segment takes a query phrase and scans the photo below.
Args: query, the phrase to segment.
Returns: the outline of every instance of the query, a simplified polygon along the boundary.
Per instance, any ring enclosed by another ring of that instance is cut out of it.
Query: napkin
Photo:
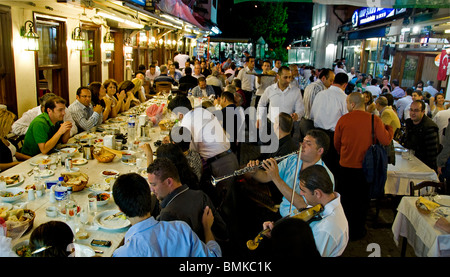
[[[418,200],[416,202],[416,207],[420,210],[424,212],[430,212],[439,207],[440,207],[440,205],[421,196],[420,196]]]
[[[163,111],[165,104],[161,104],[161,106],[156,105],[158,104],[153,104],[153,105],[147,108],[146,113],[149,118],[152,122],[154,126],[158,124],[162,117]]]

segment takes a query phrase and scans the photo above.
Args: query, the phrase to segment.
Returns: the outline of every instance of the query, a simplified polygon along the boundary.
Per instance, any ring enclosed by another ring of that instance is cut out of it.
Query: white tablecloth
[[[122,240],[128,228],[124,228],[119,230],[107,230],[100,228],[94,231],[89,231],[90,237],[84,240],[76,240],[75,242],[83,245],[87,245],[94,249],[101,250],[105,252],[100,256],[112,256],[113,251],[116,249]],[[138,172],[138,168],[136,165],[132,166],[121,162],[120,158],[116,156],[112,162],[108,163],[99,163],[96,159],[88,160],[88,163],[84,165],[76,165],[80,172],[86,173],[89,177],[89,184],[104,183],[105,179],[100,172],[111,169],[119,171],[121,173]],[[60,216],[54,218],[46,216],[46,208],[54,204],[49,203],[50,190],[46,190],[46,194],[32,201],[28,201],[28,196],[26,192],[21,199],[11,204],[16,205],[22,202],[27,202],[27,208],[34,211],[36,215],[32,229],[19,239],[13,241],[13,245],[24,240],[28,240],[33,230],[38,226],[43,223],[54,220],[66,221],[64,217]],[[18,187],[23,188],[36,182],[34,174],[30,177],[26,174],[35,167],[30,164],[31,159],[1,173],[2,176],[11,176],[17,174],[22,174],[25,178],[25,182]],[[92,192],[86,188],[81,191],[73,193],[73,198],[80,207],[85,207],[88,203],[88,194]],[[157,140],[162,138],[159,127],[155,125],[149,133],[151,140],[150,142],[153,150],[157,150],[153,143]],[[105,247],[98,247],[90,246],[91,239],[109,240],[113,243],[110,248]],[[112,197],[107,204],[98,208],[98,213],[109,210],[117,210],[118,208]],[[43,180],[57,180],[61,173],[67,172],[63,166],[58,166],[54,171],[54,175]],[[82,153],[78,153],[72,158],[82,157]],[[74,137],[68,141],[68,143],[74,143]],[[145,158],[142,164],[146,166]],[[148,101],[147,105],[154,101]]]
[[[410,195],[410,191],[409,186],[411,180],[416,184],[423,181],[439,181],[438,177],[435,171],[422,162],[417,157],[413,156],[411,160],[408,160],[402,157],[401,153],[396,153],[396,163],[394,167],[392,164],[388,164],[387,180],[385,186],[385,193],[395,195]],[[396,142],[395,147],[399,146]]]
[[[397,208],[398,212],[393,224],[392,228],[395,243],[399,246],[400,237],[404,237],[407,238],[408,242],[414,249],[416,256],[421,257],[450,257],[450,234],[446,234],[442,231],[434,227],[437,218],[433,214],[425,215],[419,213],[415,205],[415,203],[418,197],[412,197],[404,196]]]

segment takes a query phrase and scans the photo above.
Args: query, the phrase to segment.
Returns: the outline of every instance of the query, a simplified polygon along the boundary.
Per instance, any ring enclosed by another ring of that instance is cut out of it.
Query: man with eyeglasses
[[[434,170],[437,170],[436,159],[438,154],[439,144],[438,132],[439,130],[438,126],[434,123],[432,119],[425,115],[425,102],[416,99],[410,106],[410,118],[406,119],[406,137],[404,145],[407,148],[414,151],[414,155],[420,160]]]
[[[91,99],[91,90],[87,87],[83,86],[77,89],[76,95],[76,99],[68,108],[78,128],[79,132],[88,131],[97,126],[101,124],[103,119],[102,113],[104,108],[100,105],[93,106]]]

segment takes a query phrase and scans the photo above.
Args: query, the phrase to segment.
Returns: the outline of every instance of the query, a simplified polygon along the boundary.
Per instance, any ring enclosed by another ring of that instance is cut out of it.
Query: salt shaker
[[[28,189],[28,200],[31,201],[35,200],[35,191],[34,189],[30,189],[29,191]]]

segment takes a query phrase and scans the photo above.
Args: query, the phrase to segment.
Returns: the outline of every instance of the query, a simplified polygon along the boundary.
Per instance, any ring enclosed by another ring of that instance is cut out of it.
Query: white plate
[[[97,135],[92,133],[88,134],[79,134],[75,136],[75,139],[82,140],[96,139],[97,137]]]
[[[106,169],[108,170],[103,170],[101,173],[103,177],[108,178],[106,177],[111,177],[119,175],[120,173],[119,171],[111,169]],[[116,174],[104,174],[104,172],[109,172],[114,173]]]
[[[446,195],[438,195],[433,198],[434,202],[435,202],[443,206],[445,206],[450,207],[450,196]]]
[[[94,184],[90,186],[89,189],[94,192],[104,192],[109,190],[110,189],[110,185],[108,184]]]
[[[9,187],[11,187],[18,186],[24,183],[25,177],[21,174],[13,174],[15,175],[3,176],[6,177],[12,177],[16,175],[20,176],[19,177],[19,179],[14,183],[10,184],[6,184],[7,189]]]
[[[37,173],[37,176],[40,176],[42,178],[46,178],[54,175],[55,174],[54,171],[46,169],[46,170],[39,171],[39,173]]]
[[[117,210],[108,210],[97,214],[94,218],[94,223],[100,227],[107,230],[118,230],[124,228],[125,228],[131,225],[130,221],[127,219],[123,219],[119,217],[117,217],[111,220],[104,220],[107,216],[113,215],[121,211]]]
[[[88,163],[88,160],[84,158],[74,158],[76,159],[72,159],[72,164],[75,165],[84,165]]]
[[[2,213],[4,211],[8,211],[12,209],[12,204],[8,203],[0,203],[0,213]]]
[[[48,165],[55,163],[56,161],[53,157],[47,156],[41,156],[34,158],[30,159],[30,165],[34,166],[43,165],[43,164]]]

